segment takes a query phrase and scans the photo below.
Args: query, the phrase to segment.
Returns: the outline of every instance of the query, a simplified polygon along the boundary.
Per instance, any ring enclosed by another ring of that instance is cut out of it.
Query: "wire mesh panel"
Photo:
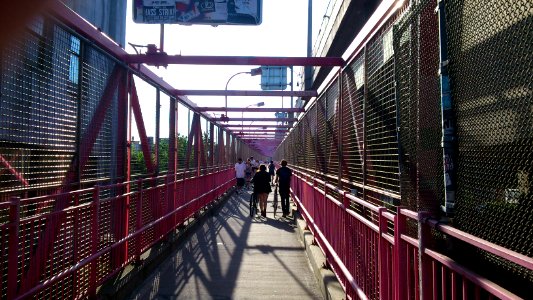
[[[394,77],[394,67],[392,29],[387,29],[367,44],[367,96],[365,110],[366,117],[365,130],[367,169],[367,184],[372,187],[383,189],[387,191],[399,193],[399,185],[398,146],[397,138],[396,99]],[[385,201],[380,198],[368,200],[378,203]]]
[[[317,148],[317,152],[316,154],[318,178],[324,179],[324,176],[327,172],[327,164],[326,160],[328,156],[328,152],[327,141],[331,138],[327,136],[326,111],[326,97],[327,96],[323,95],[317,99],[315,107],[316,107],[317,136],[316,140]]]
[[[82,139],[88,135],[90,131],[96,129],[89,126],[94,119],[102,116],[96,116],[96,112],[100,105],[109,100],[102,98],[115,64],[109,57],[98,50],[91,47],[87,47],[84,52],[82,71],[83,72],[81,85],[82,91],[81,105],[80,128]],[[88,159],[88,162],[81,175],[81,180],[86,181],[103,178],[109,178],[113,167],[111,163],[111,159],[113,151],[113,139],[117,124],[115,118],[117,114],[117,103],[115,94],[109,107],[114,109],[106,109],[104,118],[95,143]]]
[[[326,91],[325,108],[325,115],[326,119],[325,126],[325,130],[327,138],[326,145],[327,150],[326,163],[327,181],[332,184],[336,185],[338,181],[339,156],[338,149],[339,144],[338,135],[339,130],[338,123],[338,117],[339,79],[337,78]]]
[[[364,57],[362,56],[354,60],[350,67],[345,69],[342,75],[343,91],[342,97],[343,97],[341,112],[343,115],[342,134],[343,159],[342,164],[342,178],[348,180],[353,190],[355,185],[362,186],[363,182],[364,121]]]
[[[394,40],[399,121],[400,152],[402,205],[407,206],[415,211],[422,210],[431,212],[436,216],[443,201],[443,170],[441,144],[441,130],[440,94],[438,76],[439,61],[438,50],[438,28],[437,17],[434,13],[434,1],[426,0],[414,5],[408,13],[399,21],[394,29]]]
[[[456,225],[461,229],[500,245],[528,256],[533,257],[533,192],[531,186],[533,170],[533,29],[533,3],[527,0],[505,1],[466,1],[452,0],[446,2],[450,78],[457,117],[457,129],[459,153],[458,161],[457,204]],[[480,259],[491,275],[500,275],[518,288],[531,287],[533,282],[533,273],[499,261],[484,253],[478,253],[471,256]]]
[[[13,42],[9,48],[3,49],[1,57],[0,106],[0,192],[56,184],[60,183],[72,160],[76,148],[78,96],[78,78],[80,41],[64,30],[43,19],[37,19],[27,34]]]

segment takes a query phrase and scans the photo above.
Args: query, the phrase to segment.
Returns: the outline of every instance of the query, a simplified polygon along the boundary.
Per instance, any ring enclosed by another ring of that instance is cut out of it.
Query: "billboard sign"
[[[218,25],[259,25],[262,20],[262,0],[133,0],[133,18],[135,23],[156,24],[180,24],[185,25],[204,24],[217,26]]]

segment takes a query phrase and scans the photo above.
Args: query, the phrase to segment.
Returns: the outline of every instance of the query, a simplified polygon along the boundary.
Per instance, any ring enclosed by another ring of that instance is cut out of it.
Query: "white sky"
[[[263,10],[262,23],[258,26],[222,26],[214,27],[206,25],[185,26],[181,25],[165,25],[164,51],[170,55],[251,56],[306,56],[307,48],[307,28],[308,0],[263,0]],[[235,73],[249,70],[259,66],[213,66],[191,65],[172,65],[167,68],[153,69],[156,73],[173,86],[179,89],[193,89],[224,90],[227,80]],[[135,44],[155,44],[159,47],[159,25],[137,24],[132,21],[132,1],[128,1],[126,41]],[[148,136],[154,136],[155,130],[154,122],[149,120],[155,120],[155,90],[136,82]],[[228,107],[243,107],[264,101],[266,107],[280,107],[282,103],[281,97],[241,97],[229,96]],[[231,90],[260,90],[260,77],[241,74],[232,79],[227,87]],[[336,0],[313,0],[313,38],[316,39],[328,3]],[[192,96],[188,97],[199,106],[224,106],[224,96]],[[168,102],[165,97],[162,101],[161,121],[161,137],[168,137]],[[187,132],[186,114],[179,113],[179,131],[182,135]],[[274,113],[260,114],[247,113],[244,117],[274,117]],[[295,83],[294,90],[300,90],[296,87],[297,77],[302,68],[297,66],[294,70]],[[290,106],[290,97],[284,97],[283,104],[286,108]],[[229,113],[230,117],[240,117],[242,113]],[[127,44],[126,51],[133,53],[133,49]],[[138,141],[138,136],[135,129],[133,134]]]

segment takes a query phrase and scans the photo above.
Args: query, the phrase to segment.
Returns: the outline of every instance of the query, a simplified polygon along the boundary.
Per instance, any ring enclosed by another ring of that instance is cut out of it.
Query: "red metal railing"
[[[43,298],[53,296],[57,298],[77,298],[94,295],[98,286],[117,273],[127,264],[140,259],[141,254],[157,242],[165,238],[171,231],[214,201],[234,185],[234,169],[225,169],[204,175],[176,181],[169,180],[164,184],[156,184],[158,178],[142,179],[137,181],[97,187],[63,194],[23,199],[13,197],[10,202],[0,203],[0,210],[9,212],[8,217],[0,226],[0,255],[4,267],[0,269],[0,289],[7,292],[7,299],[19,299],[30,297]],[[39,254],[31,252],[43,237],[47,226],[53,223],[55,219],[60,229],[52,251],[52,259],[40,258],[45,267],[45,274],[39,278],[31,278],[34,274],[26,272],[30,259]],[[71,205],[59,211],[51,209],[59,198],[68,200]],[[39,282],[23,290],[26,280]],[[133,190],[127,193],[119,192]]]
[[[327,262],[342,284],[348,297],[354,299],[480,299],[496,297],[502,299],[521,299],[517,295],[466,268],[446,255],[434,249],[429,242],[430,230],[435,230],[457,239],[528,269],[533,270],[533,258],[508,250],[428,218],[428,213],[417,212],[398,207],[396,214],[387,211],[385,207],[375,206],[305,173],[295,171],[291,185],[292,195],[318,245],[326,256]],[[368,218],[350,208],[353,203],[359,204],[378,218]],[[340,200],[335,198],[334,194],[340,195]],[[413,237],[413,230],[418,233]]]

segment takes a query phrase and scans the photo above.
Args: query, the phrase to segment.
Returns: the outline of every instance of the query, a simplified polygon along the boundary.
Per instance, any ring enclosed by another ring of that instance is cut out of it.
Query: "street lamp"
[[[253,106],[260,107],[264,106],[264,102],[257,102],[259,103],[249,105],[246,107],[244,108],[248,108]],[[244,128],[243,122],[245,121],[241,120],[241,124],[242,128],[241,129],[241,133],[243,132]],[[244,111],[245,110],[241,111],[241,119],[243,119],[243,115]]]
[[[225,102],[226,114],[221,116],[221,121],[225,122],[229,121],[229,119],[227,115],[228,114],[227,109],[227,95],[228,85],[231,80],[231,79],[240,74],[249,74],[252,76],[260,75],[262,73],[261,71],[261,67],[257,67],[259,68],[251,69],[250,71],[244,72],[240,72],[236,73],[229,78],[226,84],[225,89]]]

